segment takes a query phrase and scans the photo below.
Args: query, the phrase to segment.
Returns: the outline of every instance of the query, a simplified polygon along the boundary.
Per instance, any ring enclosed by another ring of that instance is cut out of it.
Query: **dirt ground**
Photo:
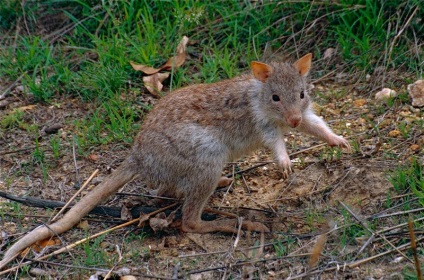
[[[376,255],[386,250],[382,243],[373,243],[356,255],[371,234],[363,228],[351,237],[347,231],[352,225],[361,225],[345,209],[349,209],[364,220],[384,210],[389,198],[398,195],[388,180],[389,172],[406,163],[413,155],[422,159],[424,138],[422,127],[410,125],[409,138],[396,133],[400,122],[422,119],[422,111],[399,99],[393,106],[375,101],[371,96],[358,95],[353,86],[317,86],[315,91],[324,92],[327,98],[317,96],[317,110],[337,133],[348,137],[353,147],[353,153],[333,149],[308,136],[295,133],[287,135],[287,144],[294,166],[294,173],[284,180],[275,164],[271,163],[238,174],[229,188],[217,190],[207,205],[213,209],[235,213],[247,219],[263,221],[272,231],[268,234],[245,232],[238,235],[216,233],[203,235],[182,233],[174,227],[154,232],[147,226],[142,230],[133,225],[109,233],[99,240],[86,243],[31,267],[27,273],[21,271],[18,278],[23,279],[37,278],[66,279],[99,279],[113,269],[116,275],[134,275],[138,279],[381,279],[405,279],[404,270],[414,267],[404,258],[399,258],[399,253],[389,254],[350,268],[347,264]],[[38,133],[31,133],[19,127],[4,129],[0,135],[0,190],[12,194],[66,202],[77,191],[77,187],[97,169],[99,173],[90,183],[88,190],[98,184],[124,159],[131,144],[117,143],[92,147],[88,156],[76,156],[74,162],[72,134],[78,133],[73,124],[75,120],[87,118],[95,106],[76,99],[56,100],[50,104],[35,103],[14,90],[0,109],[0,116],[5,116],[15,110],[23,110],[25,123],[37,125]],[[0,199],[2,251],[28,230],[47,222],[53,211],[14,204],[5,199]],[[114,225],[116,219],[92,215],[85,226],[77,227],[60,236],[62,244],[69,244]],[[234,163],[230,163],[224,174],[240,171],[272,160],[267,150],[261,150]],[[36,136],[47,161],[47,174],[33,160]],[[120,191],[125,193],[148,194],[141,180],[136,180]],[[119,195],[102,204],[118,206],[139,200],[133,197]],[[57,134],[61,140],[61,157],[53,159],[50,141]],[[378,230],[401,222],[396,219],[369,220]],[[307,268],[315,249],[321,255],[315,267]],[[99,269],[87,269],[88,265],[84,260],[91,258],[96,259],[100,254],[102,259],[91,266]],[[60,129],[47,134],[44,129],[60,123]],[[337,99],[330,97],[336,91],[344,91],[345,95]],[[314,245],[320,243],[320,234],[329,231],[320,247]],[[44,249],[43,254],[56,250],[58,245]],[[14,278],[15,271],[0,277]],[[148,203],[149,198],[143,197],[143,203]]]

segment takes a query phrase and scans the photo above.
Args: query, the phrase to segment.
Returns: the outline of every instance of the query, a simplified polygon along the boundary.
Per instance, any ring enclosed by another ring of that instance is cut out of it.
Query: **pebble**
[[[416,82],[407,86],[408,93],[412,100],[412,106],[417,107],[423,107],[424,105],[424,80],[417,80]]]

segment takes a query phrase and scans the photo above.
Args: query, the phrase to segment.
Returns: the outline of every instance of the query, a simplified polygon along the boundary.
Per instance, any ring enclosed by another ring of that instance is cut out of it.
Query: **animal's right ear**
[[[273,68],[271,66],[261,62],[253,61],[251,62],[251,67],[254,77],[258,80],[265,83],[268,78],[272,73],[273,72]]]

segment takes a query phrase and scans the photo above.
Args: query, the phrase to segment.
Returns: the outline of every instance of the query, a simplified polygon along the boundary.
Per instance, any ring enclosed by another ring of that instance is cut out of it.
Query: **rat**
[[[145,119],[134,141],[131,153],[113,173],[78,202],[59,220],[47,226],[43,225],[30,232],[9,248],[0,264],[1,269],[21,251],[36,242],[69,230],[95,207],[136,176],[140,176],[149,187],[156,188],[158,196],[171,197],[183,200],[181,228],[183,232],[203,233],[214,232],[237,232],[237,219],[229,219],[206,221],[201,219],[202,212],[208,200],[222,179],[221,173],[226,163],[237,159],[261,147],[265,147],[271,150],[284,177],[288,176],[292,170],[283,135],[287,129],[294,129],[307,133],[327,142],[331,146],[343,147],[350,151],[349,142],[344,138],[335,134],[322,119],[313,112],[308,89],[307,77],[311,68],[312,54],[307,54],[293,63],[273,62],[267,64],[255,61],[251,62],[252,73],[210,84],[197,84],[182,88],[168,94],[159,101]],[[241,228],[261,232],[270,232],[264,223],[242,220]]]

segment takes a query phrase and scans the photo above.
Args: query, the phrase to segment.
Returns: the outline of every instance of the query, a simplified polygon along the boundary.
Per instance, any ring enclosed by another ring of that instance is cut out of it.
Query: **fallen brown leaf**
[[[169,226],[173,221],[175,217],[175,212],[174,210],[167,218],[164,212],[162,212],[158,214],[154,217],[149,220],[149,224],[150,226],[155,232],[168,228]]]
[[[148,76],[143,77],[143,81],[147,90],[153,95],[157,97],[161,97],[159,93],[162,90],[163,86],[162,82],[167,78],[169,77],[170,73],[166,72],[167,73],[158,73]]]
[[[61,243],[60,239],[56,238],[51,238],[53,239],[48,238],[50,239],[47,239],[40,241],[37,242],[30,247],[29,247],[21,252],[21,256],[26,256],[26,255],[30,249],[31,247],[35,252],[40,253],[44,248],[56,245],[60,245]]]
[[[401,135],[401,132],[398,130],[393,130],[391,131],[387,134],[391,137],[397,137]]]
[[[358,99],[353,102],[353,103],[355,107],[361,107],[367,103],[368,102],[364,99]]]
[[[80,222],[77,226],[77,228],[83,229],[84,230],[88,230],[89,226],[88,221],[86,220],[84,220]]]
[[[16,109],[16,110],[23,111],[31,110],[35,108],[37,106],[35,105],[29,105],[27,106],[23,106]]]
[[[148,66],[131,61],[130,62],[130,63],[134,70],[138,71],[142,71],[144,73],[148,75],[152,75],[158,73],[159,71],[172,69],[174,66],[174,69],[179,67],[185,62],[185,58],[186,46],[189,40],[187,36],[183,36],[182,40],[181,40],[176,49],[176,56],[174,56],[168,59],[163,65],[158,68],[156,68]]]
[[[161,66],[160,68],[155,68],[147,66],[142,64],[138,64],[132,61],[130,61],[130,63],[134,70],[143,72],[144,73],[148,75],[151,75],[157,73],[161,70]]]

